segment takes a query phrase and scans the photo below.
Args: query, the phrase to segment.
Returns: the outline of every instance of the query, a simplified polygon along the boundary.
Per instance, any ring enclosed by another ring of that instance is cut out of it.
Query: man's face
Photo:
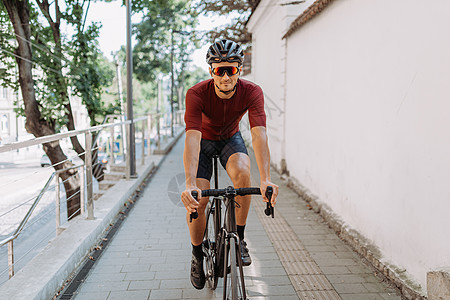
[[[213,78],[214,82],[219,88],[220,90],[227,91],[232,90],[236,84],[237,81],[239,77],[240,72],[234,75],[229,75],[225,72],[223,76],[222,77],[217,75],[213,74],[211,68],[210,68],[209,72]],[[240,71],[239,64],[236,62],[231,63],[229,62],[221,62],[219,63],[214,63],[211,65],[213,70],[214,68],[230,66],[238,67]]]

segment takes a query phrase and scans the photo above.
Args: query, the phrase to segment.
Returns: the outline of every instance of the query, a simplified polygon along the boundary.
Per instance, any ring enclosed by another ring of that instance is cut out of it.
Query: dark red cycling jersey
[[[266,126],[266,117],[264,109],[264,98],[262,89],[257,85],[249,81],[241,79],[237,80],[237,85],[235,93],[230,99],[223,99],[217,96],[215,92],[213,78],[199,83],[189,89],[186,95],[186,110],[185,115],[186,131],[191,130],[197,130],[202,132],[202,138],[208,140],[222,140],[231,138],[235,133],[239,131],[239,123],[243,115],[248,111],[250,126],[252,128],[256,126]]]

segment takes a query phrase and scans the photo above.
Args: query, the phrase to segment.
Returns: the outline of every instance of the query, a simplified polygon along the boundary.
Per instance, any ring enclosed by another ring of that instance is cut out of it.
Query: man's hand
[[[274,206],[275,206],[278,193],[278,189],[279,187],[275,184],[269,181],[263,181],[265,182],[261,182],[260,187],[261,193],[263,197],[263,201],[265,202],[269,202],[269,200],[266,196],[266,190],[268,186],[272,186],[273,188],[273,193],[271,199],[271,205]]]
[[[187,187],[185,191],[182,192],[181,196],[181,200],[189,214],[195,212],[199,205],[198,201],[195,200],[192,195],[192,191],[196,191],[198,192],[198,196],[200,199],[201,195],[201,190],[195,186],[190,186],[192,187]]]

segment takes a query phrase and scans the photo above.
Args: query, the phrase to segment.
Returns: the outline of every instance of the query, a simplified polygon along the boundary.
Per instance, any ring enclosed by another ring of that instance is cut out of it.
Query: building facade
[[[20,101],[19,95],[10,88],[5,87],[0,85],[0,143],[3,144],[10,143],[28,138],[31,136],[26,132],[25,127],[25,119],[17,114],[15,111],[15,109]]]

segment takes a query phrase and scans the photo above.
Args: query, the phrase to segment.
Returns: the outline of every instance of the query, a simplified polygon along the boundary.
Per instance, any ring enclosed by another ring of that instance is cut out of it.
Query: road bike
[[[213,197],[208,203],[206,209],[206,226],[204,234],[202,246],[205,258],[205,273],[206,281],[210,289],[215,290],[217,286],[219,278],[223,278],[223,299],[238,300],[247,300],[241,254],[240,241],[237,233],[237,229],[235,217],[235,208],[240,206],[235,200],[235,196],[254,195],[261,195],[260,188],[255,187],[234,189],[232,186],[222,189],[218,189],[218,183],[217,160],[218,156],[213,156],[215,189],[201,190],[201,197]],[[265,215],[274,217],[274,210],[270,202],[273,191],[272,187],[268,187],[266,194],[269,201],[265,210]],[[190,222],[198,216],[198,212],[193,212],[190,217]],[[191,194],[197,199],[199,195],[195,191]]]

